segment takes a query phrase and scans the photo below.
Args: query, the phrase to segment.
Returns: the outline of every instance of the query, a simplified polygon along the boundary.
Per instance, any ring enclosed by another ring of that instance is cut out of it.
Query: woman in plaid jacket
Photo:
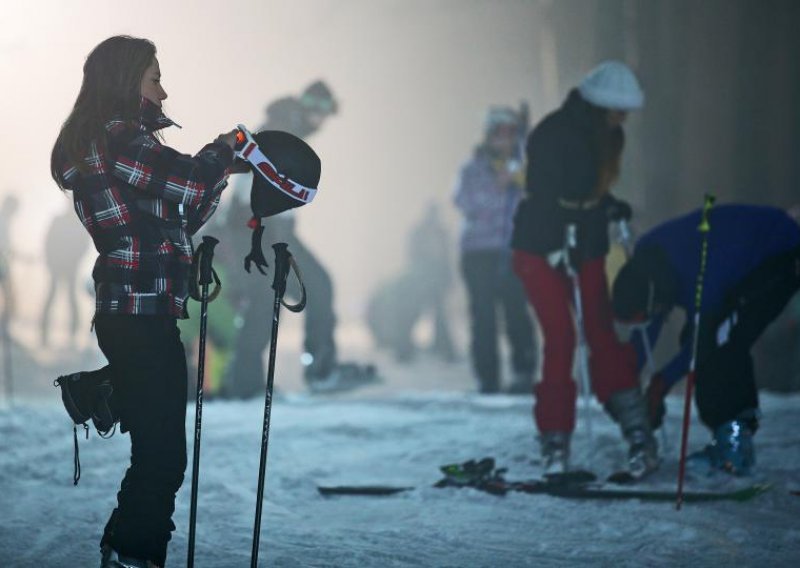
[[[110,384],[114,394],[106,402],[120,420],[121,432],[131,432],[131,463],[117,495],[118,503],[107,524],[101,542],[104,566],[163,566],[171,534],[175,495],[182,483],[186,466],[185,414],[187,398],[187,369],[176,320],[187,317],[186,306],[192,250],[190,238],[213,214],[233,167],[235,131],[222,135],[191,157],[162,144],[158,130],[175,124],[164,116],[160,104],[168,97],[162,86],[155,46],[148,40],[118,35],[101,42],[87,57],[81,90],[52,150],[51,167],[53,178],[62,189],[72,191],[75,211],[94,242],[98,255],[93,272],[96,294],[95,327],[99,346],[109,361],[108,367],[94,373],[77,373],[61,379],[71,399],[88,416],[94,416],[98,398],[99,386]]]

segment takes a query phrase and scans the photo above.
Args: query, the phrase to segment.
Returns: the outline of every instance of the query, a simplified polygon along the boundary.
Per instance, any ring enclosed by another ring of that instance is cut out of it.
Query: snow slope
[[[671,505],[637,502],[581,502],[524,494],[497,497],[467,489],[433,489],[438,465],[491,455],[509,469],[508,478],[527,478],[538,474],[529,399],[429,392],[372,399],[361,397],[317,398],[290,394],[276,402],[273,412],[261,554],[263,566],[434,566],[438,567],[575,566],[800,566],[800,499],[787,491],[800,488],[799,397],[763,396],[764,419],[757,440],[760,478],[774,483],[773,490],[749,503],[689,504],[679,513]],[[128,460],[128,436],[81,441],[83,477],[78,487],[72,487],[72,432],[64,411],[54,401],[0,410],[0,565],[10,567],[97,566],[97,542]],[[263,401],[245,402],[209,401],[204,408],[204,418],[196,564],[199,568],[249,566]],[[621,465],[625,451],[614,426],[597,407],[592,409],[598,449],[590,460],[588,442],[580,427],[574,439],[576,462],[605,475]],[[387,483],[422,486],[416,491],[386,498],[320,497],[316,484]],[[169,566],[185,566],[190,475],[178,497],[175,521],[178,527],[170,547]],[[676,468],[673,447],[663,468],[648,485],[673,489]],[[669,437],[678,441],[680,399],[670,399]],[[693,448],[705,442],[707,435],[696,422],[692,431]],[[708,480],[691,480],[688,489],[709,485]]]

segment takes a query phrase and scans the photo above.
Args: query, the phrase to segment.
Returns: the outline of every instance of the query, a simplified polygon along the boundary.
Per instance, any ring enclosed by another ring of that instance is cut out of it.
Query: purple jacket
[[[462,167],[454,192],[454,203],[463,215],[460,243],[462,252],[509,249],[511,234],[513,227],[513,216],[521,197],[522,191],[521,183],[513,182],[506,187],[501,187],[498,182],[495,170],[489,158],[484,152],[478,151],[473,158]]]

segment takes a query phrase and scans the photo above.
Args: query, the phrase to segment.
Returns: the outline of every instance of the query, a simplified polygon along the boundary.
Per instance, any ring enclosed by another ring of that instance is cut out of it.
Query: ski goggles
[[[319,98],[312,95],[302,95],[300,99],[301,104],[306,108],[311,110],[320,112],[324,114],[332,114],[335,112],[336,108],[334,101],[324,98]]]
[[[286,195],[304,204],[311,203],[319,190],[312,188],[306,187],[280,174],[277,168],[263,153],[250,132],[242,124],[237,125],[236,142],[234,150],[235,156],[250,164],[255,174],[259,175],[271,185]]]

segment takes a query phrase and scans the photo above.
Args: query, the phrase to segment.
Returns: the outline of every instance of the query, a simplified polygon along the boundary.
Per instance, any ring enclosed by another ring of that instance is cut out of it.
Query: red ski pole
[[[691,405],[696,374],[696,368],[700,335],[701,303],[708,251],[708,234],[711,228],[709,220],[710,212],[715,200],[714,196],[706,193],[700,224],[698,230],[703,236],[701,248],[700,262],[695,291],[695,308],[692,353],[685,391],[683,421],[676,502],[676,509],[680,511],[683,501],[683,489],[685,474],[686,459],[691,410]]]

